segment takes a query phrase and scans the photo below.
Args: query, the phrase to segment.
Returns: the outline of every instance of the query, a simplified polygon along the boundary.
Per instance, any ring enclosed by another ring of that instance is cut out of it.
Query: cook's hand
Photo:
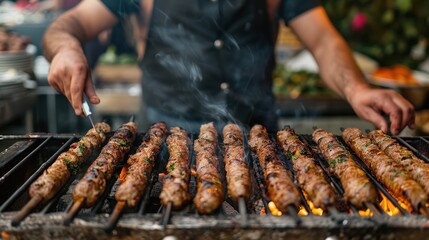
[[[388,115],[391,123],[390,130],[395,136],[407,126],[414,129],[415,115],[413,105],[405,99],[398,93],[392,90],[382,89],[374,89],[367,87],[362,87],[354,90],[347,98],[349,102],[358,116],[363,119],[371,122],[378,128],[384,132],[388,132],[388,124],[383,115],[384,114]]]
[[[92,104],[97,104],[101,101],[96,94],[92,82],[90,70],[85,56],[81,50],[66,49],[58,52],[52,60],[48,77],[48,83],[57,91],[65,95],[71,104],[74,110],[76,115],[83,116],[82,104],[83,94],[84,92]]]

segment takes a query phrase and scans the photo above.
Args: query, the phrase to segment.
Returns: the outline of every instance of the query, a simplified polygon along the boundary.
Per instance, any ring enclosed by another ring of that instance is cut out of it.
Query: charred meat
[[[51,166],[47,169],[44,172],[30,187],[29,192],[29,196],[32,198],[38,196],[45,202],[51,199],[61,188],[68,180],[71,174],[76,174],[81,164],[88,159],[91,154],[102,145],[106,138],[106,134],[110,133],[110,126],[106,123],[96,123],[95,128],[91,128],[78,142],[72,144],[66,152],[61,153]]]
[[[115,194],[116,201],[124,201],[128,207],[135,207],[138,203],[145,190],[153,169],[155,165],[155,161],[160,151],[162,143],[166,136],[167,128],[165,123],[153,123],[150,128],[143,138],[142,142],[135,153],[128,158],[128,164],[125,178],[118,187]]]
[[[370,138],[365,135],[357,128],[346,128],[342,134],[343,138],[359,157],[369,168],[379,181],[385,185],[397,198],[404,201],[408,200],[412,207],[417,210],[427,202],[427,195],[421,186],[415,181],[411,177],[403,167],[384,153],[377,145],[372,143]]]
[[[398,163],[402,165],[405,170],[411,175],[411,177],[421,185],[427,194],[429,194],[429,164],[425,163],[424,161],[413,154],[414,153],[401,145],[393,138],[386,134],[380,130],[374,130],[368,134],[372,141],[377,144],[382,151]]]
[[[292,205],[298,208],[301,200],[299,192],[292,181],[290,176],[276,154],[276,149],[274,144],[270,139],[267,131],[265,127],[261,125],[256,125],[251,128],[250,135],[249,146],[258,158],[261,167],[264,173],[264,178],[267,185],[267,192],[268,196],[274,203],[279,210],[283,212],[287,211],[288,206]]]
[[[190,175],[189,160],[189,146],[191,142],[186,131],[184,129],[177,127],[170,128],[170,134],[167,139],[167,146],[169,153],[169,159],[166,167],[168,174],[164,178],[162,191],[160,195],[161,203],[165,206],[171,203],[174,209],[180,209],[188,203],[190,199],[189,186]]]
[[[72,197],[75,202],[83,201],[83,206],[88,207],[93,206],[105,190],[107,181],[111,179],[115,169],[123,160],[126,154],[131,148],[131,146],[136,136],[137,128],[135,122],[128,122],[120,127],[109,140],[107,144],[102,148],[101,152],[95,161],[92,163],[83,177],[77,184],[73,190]]]
[[[234,124],[227,124],[223,129],[223,139],[224,159],[226,175],[228,195],[233,201],[237,202],[239,198],[243,198],[247,200],[250,196],[251,192],[251,182],[249,169],[247,164],[245,160],[244,144],[244,140],[243,133],[241,129],[238,125]]]
[[[332,133],[319,128],[314,131],[312,135],[314,142],[316,142],[324,158],[329,164],[330,170],[340,181],[344,190],[344,199],[360,209],[366,209],[365,203],[372,203],[376,204],[378,200],[378,195],[377,190],[363,170],[358,166],[352,158],[350,153],[337,139]]]
[[[277,140],[282,148],[284,154],[288,156],[292,162],[296,180],[301,188],[306,192],[308,197],[313,203],[315,207],[324,209],[326,210],[328,206],[332,206],[336,201],[335,193],[332,187],[326,178],[323,171],[320,166],[316,164],[315,160],[307,146],[301,141],[293,129],[289,128],[285,128],[277,132]]]
[[[197,193],[193,201],[197,209],[200,214],[209,214],[217,210],[223,201],[224,195],[224,189],[221,176],[218,170],[219,161],[216,153],[216,149],[218,145],[218,134],[212,122],[211,123],[203,124],[200,128],[200,132],[198,137],[194,142],[194,150],[196,154],[197,189]]]

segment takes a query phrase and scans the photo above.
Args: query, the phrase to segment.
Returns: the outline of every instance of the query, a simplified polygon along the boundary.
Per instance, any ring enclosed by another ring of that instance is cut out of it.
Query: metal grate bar
[[[43,142],[30,153],[17,164],[0,178],[0,184],[1,184],[12,174],[20,168],[36,153],[43,147],[47,144],[47,142],[53,138],[51,135],[50,137],[46,138]],[[46,165],[44,164],[40,167],[44,167]]]
[[[69,147],[71,143],[75,141],[75,137],[72,137],[53,155],[45,162],[41,165],[37,171],[22,185],[12,196],[8,198],[6,202],[0,207],[0,212],[2,212],[7,208],[26,190],[43,172],[46,169],[56,160],[59,155],[59,154],[63,152],[65,148]],[[42,148],[52,137],[49,137],[40,145],[34,150],[25,158],[20,162],[19,166],[20,166],[34,154]],[[17,165],[6,174],[2,177],[6,178],[10,173],[11,172],[15,170],[18,165]]]

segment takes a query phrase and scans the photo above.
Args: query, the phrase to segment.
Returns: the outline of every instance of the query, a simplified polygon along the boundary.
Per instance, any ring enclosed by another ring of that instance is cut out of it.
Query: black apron
[[[265,0],[236,0],[232,1],[218,0],[155,0],[146,45],[145,55],[142,62],[143,74],[142,86],[145,103],[149,110],[147,118],[151,121],[165,121],[175,125],[188,121],[198,124],[210,121],[221,122],[235,122],[248,127],[256,123],[264,124],[268,129],[276,130],[277,126],[277,120],[275,112],[271,73],[274,63],[274,43],[272,29],[267,16]],[[182,122],[170,121],[176,118]]]

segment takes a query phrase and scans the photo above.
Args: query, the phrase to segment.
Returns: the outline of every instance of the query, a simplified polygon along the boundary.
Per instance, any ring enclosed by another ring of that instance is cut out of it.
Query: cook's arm
[[[393,134],[397,134],[408,125],[410,128],[414,127],[414,109],[412,105],[399,94],[393,90],[375,89],[369,86],[354,60],[351,52],[346,43],[333,26],[322,7],[317,7],[305,13],[304,13],[293,19],[288,23],[303,43],[311,52],[319,65],[320,73],[326,84],[339,95],[348,101],[358,116],[373,123],[377,127],[387,133],[388,128],[388,124],[383,116],[385,113],[389,116],[391,123],[390,129]]]
[[[96,36],[100,32],[113,26],[119,20],[98,0],[86,0],[80,2],[76,7],[71,9],[60,16],[49,26],[45,33],[43,41],[43,48],[45,57],[51,62],[48,78],[49,84],[55,89],[67,97],[77,115],[82,115],[82,101],[83,93],[86,93],[91,103],[96,104],[100,101],[95,92],[92,82],[89,66],[83,50],[82,45]]]

